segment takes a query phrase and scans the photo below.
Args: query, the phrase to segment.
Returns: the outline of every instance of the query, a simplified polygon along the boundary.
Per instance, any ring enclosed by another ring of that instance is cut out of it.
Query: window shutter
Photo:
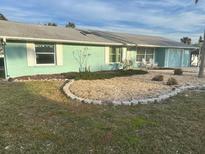
[[[105,64],[109,64],[109,53],[110,47],[105,47]]]
[[[31,43],[27,43],[26,47],[27,45],[27,58],[28,66],[34,66],[36,63],[36,59],[35,48],[35,44]]]
[[[63,64],[63,45],[61,44],[57,44],[56,47],[56,55],[57,65],[62,66]]]

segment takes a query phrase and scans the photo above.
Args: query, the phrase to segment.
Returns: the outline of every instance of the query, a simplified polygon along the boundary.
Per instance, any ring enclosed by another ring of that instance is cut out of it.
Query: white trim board
[[[53,39],[42,38],[38,38],[22,37],[18,37],[4,36],[0,36],[0,38],[6,38],[7,40],[11,40],[16,41],[14,40],[29,41],[37,41],[48,42],[63,43],[71,43],[82,44],[86,44],[101,45],[109,45],[120,46],[124,46],[124,44],[120,43],[116,43],[100,42],[93,42],[85,41],[69,40]]]
[[[188,47],[180,46],[182,47],[178,46],[164,46],[156,45],[142,44],[132,43],[134,44],[126,43],[127,44],[121,43],[119,43],[115,42],[117,43],[101,42],[95,42],[85,41],[69,40],[56,39],[40,38],[25,37],[21,37],[5,36],[0,36],[1,39],[13,40],[13,41],[17,40],[26,41],[38,41],[47,42],[64,43],[70,43],[83,44],[100,45],[106,45],[121,46],[125,46],[123,47],[130,46],[146,47],[150,47],[167,48],[177,48],[181,49],[179,48],[188,49],[198,49],[198,47]]]
[[[141,44],[137,44],[137,47],[149,47],[162,48],[170,48],[183,49],[198,49],[198,47],[185,47],[181,46],[183,47],[177,46],[163,46],[155,45]]]

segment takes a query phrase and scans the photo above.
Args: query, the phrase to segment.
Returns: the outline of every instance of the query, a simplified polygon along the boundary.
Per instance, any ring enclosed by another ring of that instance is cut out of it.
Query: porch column
[[[122,49],[122,61],[125,61],[127,58],[127,49],[128,48],[124,47]]]

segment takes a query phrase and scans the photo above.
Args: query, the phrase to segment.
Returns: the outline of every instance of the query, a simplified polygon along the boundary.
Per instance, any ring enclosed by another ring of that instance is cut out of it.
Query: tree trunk
[[[201,61],[199,71],[199,75],[198,76],[199,78],[203,78],[204,77],[204,73],[205,59],[205,42],[204,42],[201,49]]]

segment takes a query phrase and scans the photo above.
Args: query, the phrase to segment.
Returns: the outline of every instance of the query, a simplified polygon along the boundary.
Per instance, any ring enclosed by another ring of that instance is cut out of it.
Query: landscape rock
[[[83,80],[73,81],[75,80],[65,81],[68,82],[64,85],[63,89],[66,95],[72,99],[75,99],[81,102],[91,104],[99,104],[97,105],[103,104],[126,105],[148,104],[160,102],[164,100],[174,96],[186,90],[199,89],[205,88],[205,79],[200,79],[193,75],[187,75],[175,76],[176,80],[180,83],[176,86],[168,86],[163,82],[157,82],[151,81],[152,77],[157,74],[152,72],[146,75],[140,75],[128,77],[118,77],[110,79],[100,80]],[[170,74],[163,74],[165,80],[173,76]]]

